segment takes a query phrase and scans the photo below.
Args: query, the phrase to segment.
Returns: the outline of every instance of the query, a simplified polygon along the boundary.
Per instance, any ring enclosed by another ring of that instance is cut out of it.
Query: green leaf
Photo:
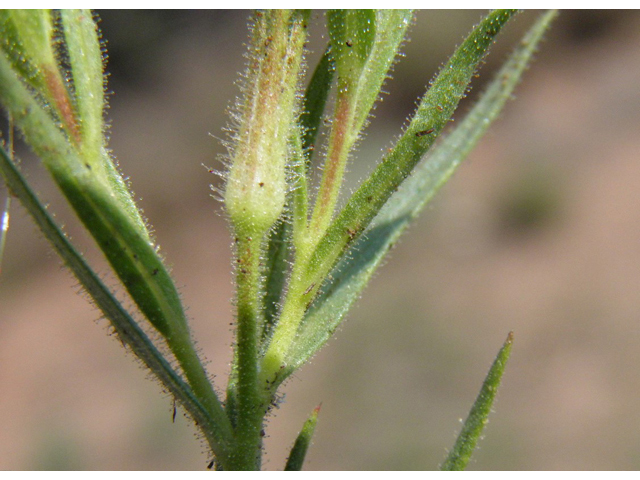
[[[332,55],[336,63],[336,67],[340,83],[344,85],[357,82],[364,68],[375,41],[377,28],[376,21],[376,11],[370,10],[348,9],[350,10],[330,10],[327,14],[327,22],[332,49]]]
[[[91,166],[92,174],[100,178],[108,185],[122,207],[136,224],[139,230],[149,236],[147,227],[134,201],[130,191],[106,149],[105,132],[103,113],[105,107],[104,90],[106,82],[103,72],[103,62],[98,29],[90,10],[61,10],[62,31],[69,59],[71,76],[73,81],[73,89],[72,93],[76,107],[79,132],[81,139],[79,147],[79,154],[85,164]]]
[[[261,336],[262,340],[268,337],[272,327],[276,322],[278,313],[278,309],[286,283],[288,271],[290,224],[286,219],[281,218],[277,223],[273,230],[269,239],[269,244],[264,261],[265,290],[263,299],[264,323]]]
[[[322,282],[349,245],[363,232],[388,199],[408,176],[433,143],[436,137],[449,121],[466,90],[477,67],[504,24],[511,18],[515,11],[497,11],[491,13],[475,28],[442,69],[431,87],[423,98],[407,129],[394,148],[382,161],[370,176],[351,197],[336,219],[332,223],[312,255],[306,275],[308,281],[318,284]]]
[[[339,10],[328,12],[328,22],[331,39],[332,54],[335,59],[338,78],[338,89],[348,89],[353,101],[355,112],[350,129],[350,135],[358,136],[377,98],[379,97],[382,85],[388,76],[389,71],[397,56],[401,44],[405,38],[406,31],[413,18],[412,10]]]
[[[0,98],[13,117],[16,125],[23,133],[27,141],[41,159],[87,228],[92,234],[111,263],[114,269],[142,310],[156,328],[166,337],[172,336],[175,330],[184,330],[187,324],[170,325],[184,318],[177,293],[167,272],[151,244],[146,230],[142,231],[132,224],[131,218],[117,204],[108,186],[93,174],[91,167],[84,163],[44,109],[40,107],[27,90],[11,70],[4,58],[0,58]]]
[[[285,471],[301,471],[309,447],[316,427],[318,415],[321,405],[320,405],[314,409],[314,410],[303,426],[293,446],[285,467]]]
[[[439,469],[448,471],[457,470],[464,470],[473,452],[485,426],[488,422],[488,417],[510,354],[513,340],[513,333],[510,332],[503,346],[499,352],[487,375],[480,392],[472,407],[452,450]]]
[[[52,107],[48,112],[55,117],[71,141],[76,144],[80,144],[80,139],[74,105],[71,100],[66,84],[56,59],[53,18],[51,10],[21,10],[0,10],[0,43],[8,61],[21,79],[36,90],[38,103],[42,106]]]
[[[51,50],[51,45],[44,43],[52,37],[51,13],[47,11],[25,11],[0,12],[3,28],[0,36],[7,56],[2,65],[5,82],[0,88],[4,105],[17,118],[23,116],[28,109],[42,107],[50,119],[49,125],[23,131],[32,147],[44,161],[50,171],[57,164],[70,162],[60,152],[67,148],[75,148],[82,165],[92,170],[92,175],[107,184],[117,199],[141,232],[149,239],[149,233],[126,185],[103,146],[103,89],[102,60],[96,27],[89,11],[63,11],[61,15],[65,28],[64,32],[75,88],[68,92],[69,82],[64,81],[52,52],[35,57],[29,54],[32,50],[40,51]],[[55,138],[55,152],[49,152],[51,135],[56,128],[65,134]],[[19,83],[23,81],[35,89],[27,89]],[[53,110],[47,104],[55,106]],[[27,47],[20,42],[26,42]]]
[[[45,69],[53,70],[56,66],[55,55],[52,48],[53,24],[50,10],[33,9],[29,10],[21,9],[0,9],[0,25],[2,32],[1,46],[10,60],[13,67],[20,72],[22,76],[34,86],[41,87],[45,84]]]
[[[411,16],[410,11],[386,11],[346,11],[330,12],[329,17],[332,32],[332,55],[336,63],[338,89],[328,149],[321,182],[310,223],[308,228],[295,228],[296,223],[304,220],[306,212],[305,208],[294,208],[294,227],[295,261],[282,313],[262,362],[262,374],[269,383],[279,375],[286,352],[293,341],[306,307],[315,296],[323,278],[310,278],[306,271],[310,255],[331,220],[340,189],[348,155],[370,111],[397,53]],[[305,202],[302,198],[296,205],[300,207]],[[364,28],[367,32],[359,32]]]
[[[507,60],[478,102],[451,134],[444,138],[391,197],[362,236],[351,245],[342,259],[329,275],[332,281],[328,283],[308,311],[299,329],[296,341],[287,357],[287,366],[281,377],[285,378],[307,361],[323,346],[337,328],[399,237],[466,157],[502,110],[529,63],[546,30],[556,15],[555,10],[542,14]]]
[[[223,457],[227,455],[233,443],[231,427],[223,413],[207,409],[193,391],[175,371],[149,338],[117,300],[96,274],[87,264],[49,215],[45,208],[31,189],[4,148],[0,146],[0,172],[10,190],[21,202],[33,218],[35,222],[92,299],[94,303],[111,323],[120,338],[144,363],[159,379],[163,385],[184,407],[203,432],[216,455]]]
[[[97,27],[89,10],[61,10],[61,18],[65,42],[71,68],[81,139],[81,154],[86,161],[91,163],[92,167],[99,168],[103,143],[103,131],[104,85],[102,55],[98,35]]]
[[[185,314],[175,285],[149,237],[147,230],[140,227],[101,178],[94,175],[91,167],[86,165],[51,117],[38,103],[19,79],[4,56],[0,56],[0,99],[33,150],[43,160],[44,164],[86,228],[92,235],[116,273],[139,308],[152,325],[161,333],[178,360],[193,389],[206,406],[223,414],[221,405],[192,344]]]
[[[411,10],[333,10],[328,12],[328,24],[331,40],[331,54],[335,62],[337,77],[337,92],[329,141],[322,179],[311,220],[310,233],[313,245],[315,245],[330,223],[340,191],[349,154],[354,146],[380,92],[381,88],[396,57],[412,16]]]
[[[331,54],[331,45],[329,44],[315,70],[305,93],[302,104],[302,111],[300,117],[300,122],[302,130],[302,149],[307,160],[310,160],[315,150],[315,143],[333,80],[335,71],[335,63]]]

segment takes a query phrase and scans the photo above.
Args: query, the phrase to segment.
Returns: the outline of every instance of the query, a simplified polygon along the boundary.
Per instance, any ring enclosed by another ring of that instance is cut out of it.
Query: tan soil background
[[[395,250],[333,341],[285,386],[286,400],[269,420],[265,469],[281,469],[288,450],[308,413],[322,401],[319,425],[305,468],[316,470],[359,469],[433,469],[443,460],[494,356],[510,329],[516,333],[513,352],[485,438],[470,465],[470,469],[640,469],[640,12],[563,12],[502,117]],[[111,147],[131,182],[175,275],[192,318],[192,329],[220,390],[225,384],[232,338],[230,240],[220,205],[210,197],[209,185],[217,180],[201,164],[216,167],[226,118],[224,112],[238,93],[236,82],[246,38],[246,12],[111,12],[102,13],[102,28],[110,50]],[[107,324],[85,299],[18,203],[14,202],[0,285],[0,469],[204,469],[210,460],[188,421],[181,415],[172,423],[172,403],[110,333]],[[420,12],[405,50],[349,173],[354,183],[368,172],[389,144],[435,71],[479,17],[480,12]],[[24,170],[89,259],[108,278],[108,270],[38,164],[26,151],[19,150]],[[508,27],[493,50],[471,94],[476,94],[537,14],[527,11]],[[315,57],[323,47],[321,19],[315,14]]]

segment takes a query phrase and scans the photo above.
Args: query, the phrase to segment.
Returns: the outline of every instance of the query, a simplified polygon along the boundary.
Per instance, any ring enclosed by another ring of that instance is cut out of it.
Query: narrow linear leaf
[[[287,214],[291,221],[291,228],[285,226],[280,238],[288,240],[293,248],[287,253],[300,254],[306,239],[309,210],[308,171],[315,148],[315,144],[334,76],[335,66],[331,53],[330,45],[328,45],[312,76],[303,98],[299,120],[300,127],[292,126],[290,135],[289,148],[289,157],[287,161],[289,190],[287,201]],[[288,267],[283,264],[280,269],[283,274],[288,271]]]
[[[0,54],[0,100],[7,111],[14,118],[26,141],[43,161],[45,166],[55,178],[56,174],[65,175],[89,175],[95,183],[96,188],[109,189],[141,234],[151,243],[149,232],[132,200],[124,182],[103,149],[101,163],[96,165],[84,160],[77,149],[72,146],[59,126],[57,120],[50,115],[49,111],[41,105],[36,96],[23,83],[18,71],[13,69],[9,59]],[[104,170],[111,170],[109,180],[105,181]],[[105,165],[104,169],[100,165]]]
[[[263,302],[265,307],[263,309],[265,318],[261,336],[263,340],[267,337],[272,327],[276,322],[278,313],[278,309],[286,282],[288,270],[289,249],[288,240],[290,225],[286,219],[281,218],[274,228],[269,239],[269,243],[264,262],[265,289]]]
[[[312,255],[307,272],[307,280],[319,285],[335,265],[350,243],[359,237],[389,198],[409,175],[415,166],[434,142],[435,138],[448,122],[465,92],[478,65],[487,52],[495,37],[510,18],[514,15],[516,11],[496,11],[489,14],[469,35],[442,69],[420,104],[410,124],[392,151],[385,157],[372,174],[356,191],[331,225]]]
[[[380,10],[344,10],[332,11],[328,18],[330,28],[337,21],[338,27],[332,37],[332,51],[335,58],[338,76],[338,87],[342,86],[353,90],[355,112],[350,130],[356,137],[364,126],[374,104],[380,94],[381,88],[388,76],[413,17],[412,10],[382,9]]]
[[[335,71],[335,63],[331,54],[331,47],[329,44],[326,49],[312,76],[304,96],[302,104],[302,111],[300,117],[300,122],[302,130],[302,148],[308,162],[311,158],[315,149],[316,138],[321,124],[323,115],[333,80]]]
[[[332,283],[326,285],[307,313],[298,333],[298,337],[287,358],[287,371],[284,378],[304,363],[323,346],[337,328],[350,308],[357,299],[398,238],[451,175],[477,143],[502,110],[529,63],[544,33],[557,14],[554,10],[541,15],[516,48],[476,104],[454,131],[435,147],[380,211],[363,236],[351,246],[342,260],[331,272]]]
[[[396,57],[412,17],[411,10],[331,10],[326,14],[331,42],[331,54],[335,62],[337,78],[337,92],[331,129],[321,184],[317,196],[310,227],[314,245],[326,230],[333,216],[343,179],[348,158],[380,93],[381,88]]]
[[[321,405],[320,405],[314,409],[314,410],[303,426],[293,446],[285,467],[285,471],[301,471],[312,437],[314,433]]]
[[[376,16],[376,11],[371,9],[338,9],[327,11],[327,22],[330,40],[332,45],[332,54],[336,64],[339,83],[348,84],[357,82],[364,68],[373,47],[377,33]]]
[[[92,235],[114,270],[139,308],[152,325],[161,333],[179,362],[194,391],[210,410],[224,417],[224,412],[192,343],[186,317],[175,285],[149,237],[146,229],[141,230],[136,222],[121,205],[106,184],[94,175],[91,168],[84,163],[48,114],[36,101],[12,70],[3,54],[0,58],[0,99],[29,144],[44,164],[84,225]]]
[[[130,220],[115,202],[108,187],[85,165],[49,116],[37,103],[8,66],[4,58],[0,56],[0,98],[15,120],[16,125],[22,132],[26,140],[40,158],[79,216],[96,240],[136,302],[155,327],[165,336],[171,335],[171,328],[167,318],[178,319],[183,317],[178,295],[165,268],[154,250],[146,231],[141,231],[132,225]],[[166,295],[173,297],[167,301]]]
[[[37,88],[42,88],[45,84],[45,68],[51,69],[55,67],[55,56],[52,48],[53,24],[50,10],[38,9],[29,10],[25,9],[0,9],[0,27],[2,31],[3,42],[0,46],[13,66],[29,84]]]
[[[317,258],[309,258],[317,250],[316,245],[325,238],[324,233],[332,220],[349,154],[379,93],[380,89],[397,54],[411,17],[410,10],[354,11],[339,10],[330,12],[328,16],[332,52],[337,72],[337,96],[334,108],[334,115],[321,183],[318,190],[309,226],[296,244],[296,258],[283,310],[262,361],[262,376],[270,383],[280,376],[286,354],[294,341],[298,327],[308,304],[312,301],[329,270],[319,273],[315,272]]]
[[[49,114],[55,117],[71,142],[77,145],[81,143],[75,109],[67,88],[66,82],[57,62],[55,48],[55,33],[52,14],[52,10],[29,10],[15,9],[13,10],[0,10],[0,18],[2,37],[0,45],[6,54],[6,58],[21,78],[35,89],[39,103],[43,106],[52,107],[48,109]]]
[[[184,407],[195,422],[199,425],[216,455],[223,456],[228,454],[233,443],[233,438],[231,428],[226,418],[212,415],[195,395],[193,391],[175,371],[143,331],[84,260],[55,223],[35,194],[30,188],[4,148],[0,147],[0,170],[11,193],[18,197],[43,233],[92,299],[94,303],[111,323],[122,341],[131,348],[133,352],[159,379],[162,383]]]
[[[104,90],[106,82],[103,71],[103,61],[98,28],[90,10],[61,10],[61,19],[66,49],[69,57],[70,71],[73,82],[72,94],[75,102],[81,140],[79,147],[79,155],[85,164],[91,167],[92,174],[101,179],[108,185],[122,207],[136,224],[139,230],[148,233],[147,226],[136,205],[129,189],[105,147],[105,128],[103,118],[103,112],[105,107]]]
[[[513,340],[513,332],[510,332],[503,346],[499,352],[487,375],[477,398],[450,453],[440,469],[445,471],[464,470],[481,436],[483,430],[488,421],[488,417],[511,351]]]
[[[81,150],[81,155],[97,169],[100,165],[99,161],[103,145],[103,131],[104,85],[102,55],[98,36],[97,27],[89,10],[70,10],[64,9],[60,11],[66,48],[69,58],[73,83],[75,100],[79,123],[80,134],[82,139]]]

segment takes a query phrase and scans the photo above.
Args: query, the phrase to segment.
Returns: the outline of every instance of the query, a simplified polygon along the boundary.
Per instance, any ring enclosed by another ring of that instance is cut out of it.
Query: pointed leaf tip
[[[321,408],[322,404],[321,402],[313,411],[306,421],[293,446],[285,467],[285,471],[301,471],[306,455],[308,449],[317,424],[318,414]]]
[[[492,365],[481,388],[480,392],[473,405],[457,439],[445,462],[441,465],[440,470],[446,471],[461,470],[465,469],[488,421],[488,417],[510,354],[513,341],[513,332],[509,332],[507,338]]]
[[[512,344],[514,339],[514,335],[513,331],[510,331],[505,342],[505,346],[509,344]]]

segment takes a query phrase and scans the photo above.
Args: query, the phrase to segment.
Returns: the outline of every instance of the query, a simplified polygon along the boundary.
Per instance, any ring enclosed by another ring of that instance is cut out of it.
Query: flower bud
[[[225,193],[225,205],[231,221],[236,229],[253,234],[264,234],[276,222],[284,207],[287,188],[286,167],[289,139],[297,118],[297,87],[302,60],[303,47],[306,37],[306,14],[302,12],[277,10],[256,13],[251,46],[244,101],[240,113],[240,128],[231,157],[231,163],[227,173]]]

